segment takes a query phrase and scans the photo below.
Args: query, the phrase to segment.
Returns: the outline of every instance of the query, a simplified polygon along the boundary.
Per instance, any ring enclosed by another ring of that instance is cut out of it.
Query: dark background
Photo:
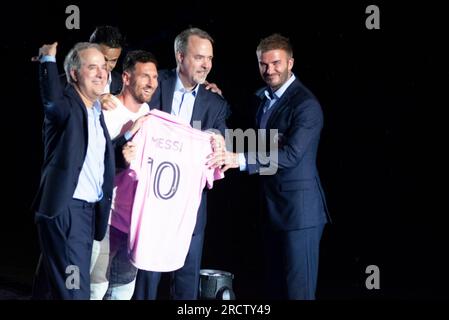
[[[86,41],[96,26],[105,24],[116,25],[127,37],[128,49],[148,49],[156,55],[162,68],[174,68],[173,39],[182,30],[192,25],[207,30],[215,40],[213,69],[208,79],[217,83],[232,106],[233,115],[231,127],[246,127],[247,102],[252,94],[262,84],[258,71],[255,49],[261,38],[277,31],[288,37],[294,45],[295,74],[321,101],[325,119],[319,152],[318,165],[333,221],[325,230],[322,241],[319,279],[317,297],[321,299],[447,298],[448,276],[447,188],[441,164],[445,164],[441,155],[447,145],[445,115],[448,71],[447,24],[441,4],[427,2],[419,4],[404,2],[385,3],[378,1],[298,1],[245,3],[241,1],[188,1],[184,2],[80,1],[2,3],[0,17],[2,77],[1,120],[3,185],[0,225],[0,289],[8,289],[28,296],[39,250],[30,205],[38,185],[42,153],[41,132],[42,118],[36,65],[29,61],[42,44],[58,41],[58,65],[76,41]],[[263,286],[261,278],[261,240],[254,178],[235,171],[227,173],[227,178],[216,183],[209,195],[209,219],[202,267],[226,270],[234,273],[234,288],[238,298],[257,298]],[[377,265],[380,269],[381,290],[367,290],[365,286],[367,265]],[[66,8],[70,3],[80,7],[80,30],[65,29]],[[380,7],[380,30],[367,30],[365,8],[372,3]]]

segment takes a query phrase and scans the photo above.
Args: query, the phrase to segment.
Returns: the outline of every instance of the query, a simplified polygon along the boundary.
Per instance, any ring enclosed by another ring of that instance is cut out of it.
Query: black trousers
[[[317,282],[319,257],[319,249],[321,237],[323,232],[324,224],[316,226],[302,229],[286,231],[277,231],[267,232],[265,236],[266,270],[266,297],[273,300],[314,300]]]
[[[41,253],[33,286],[32,299],[83,299],[88,300],[90,296],[90,264],[94,234],[95,212],[95,204],[80,200],[72,199],[66,211],[54,217],[36,213],[36,219]]]

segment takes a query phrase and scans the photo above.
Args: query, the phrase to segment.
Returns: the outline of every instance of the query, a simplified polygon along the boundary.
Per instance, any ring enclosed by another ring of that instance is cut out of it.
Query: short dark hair
[[[155,64],[156,68],[158,66],[157,61],[154,55],[150,52],[142,50],[134,50],[128,52],[124,59],[123,66],[123,71],[133,71],[136,64],[137,63],[146,63],[150,62]]]
[[[118,28],[111,26],[106,25],[97,27],[90,37],[89,42],[99,44],[103,44],[111,48],[123,48],[124,44],[124,38],[120,32]]]
[[[281,50],[285,50],[290,58],[293,57],[293,49],[289,39],[277,33],[276,33],[262,39],[257,47],[256,52],[258,54],[268,51],[273,50],[279,49]]]

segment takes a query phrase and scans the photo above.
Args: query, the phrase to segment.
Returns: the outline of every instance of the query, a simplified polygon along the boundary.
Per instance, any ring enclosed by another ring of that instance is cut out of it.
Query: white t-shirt
[[[111,213],[109,219],[109,224],[113,225],[116,228],[125,233],[129,232],[130,219],[136,182],[135,178],[130,170],[123,170],[115,176],[114,181],[113,198],[111,208]],[[139,112],[132,112],[123,105],[119,99],[113,96],[113,99],[117,106],[115,109],[103,111],[105,122],[112,140],[113,139],[127,131],[136,119],[144,115],[148,114],[150,109],[147,103],[143,103],[138,111]]]
[[[149,113],[150,109],[147,103],[143,103],[138,111],[139,112],[133,112],[124,106],[119,99],[114,96],[111,96],[115,103],[117,107],[112,110],[104,110],[103,112],[106,125],[111,138],[112,140],[121,134],[125,133],[131,126],[136,119],[148,113]]]

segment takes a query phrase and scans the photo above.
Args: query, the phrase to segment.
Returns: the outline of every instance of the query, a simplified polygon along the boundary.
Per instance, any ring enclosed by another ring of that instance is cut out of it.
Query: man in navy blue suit
[[[213,49],[213,40],[207,32],[197,28],[189,28],[180,33],[175,40],[175,56],[177,64],[177,68],[173,70],[165,70],[159,71],[159,85],[149,104],[151,108],[157,108],[173,115],[179,116],[196,128],[201,130],[216,129],[223,135],[226,128],[226,120],[230,113],[228,104],[220,95],[207,90],[205,84],[206,78],[212,67]],[[197,219],[184,267],[171,273],[171,298],[179,300],[193,300],[198,298],[199,274],[201,261],[207,210],[206,205],[206,191],[203,191],[201,202],[198,212]],[[137,275],[134,299],[156,299],[161,273],[139,270]],[[224,143],[213,143],[214,151],[217,155],[224,153]],[[217,162],[221,161],[218,155]]]
[[[33,299],[90,299],[90,282],[89,269],[93,239],[100,240],[105,236],[111,202],[115,167],[113,146],[106,128],[98,99],[103,92],[107,79],[106,62],[98,44],[88,43],[77,43],[67,56],[64,65],[69,85],[63,90],[58,74],[56,63],[56,51],[57,43],[41,46],[39,53],[40,66],[39,71],[44,117],[43,135],[44,151],[44,159],[39,188],[33,204],[41,252],[41,256],[33,291]]]
[[[252,174],[259,174],[263,215],[265,219],[265,251],[267,255],[267,263],[268,297],[272,299],[314,299],[317,281],[319,250],[319,246],[324,226],[329,220],[325,199],[316,165],[316,159],[320,135],[323,124],[323,117],[320,105],[314,96],[296,77],[292,72],[294,61],[292,47],[288,39],[278,34],[274,34],[261,40],[256,50],[260,73],[267,86],[256,92],[257,99],[256,128],[266,130],[262,137],[266,142],[266,148],[252,152],[243,154],[227,153],[226,166],[222,169],[239,168]],[[270,134],[270,130],[277,130],[276,134]]]
[[[114,70],[124,47],[124,38],[118,29],[118,28],[111,26],[105,25],[97,27],[89,38],[89,42],[99,44],[101,50],[105,57],[108,73],[109,73],[105,91],[115,95],[120,93],[123,84],[121,74]]]

